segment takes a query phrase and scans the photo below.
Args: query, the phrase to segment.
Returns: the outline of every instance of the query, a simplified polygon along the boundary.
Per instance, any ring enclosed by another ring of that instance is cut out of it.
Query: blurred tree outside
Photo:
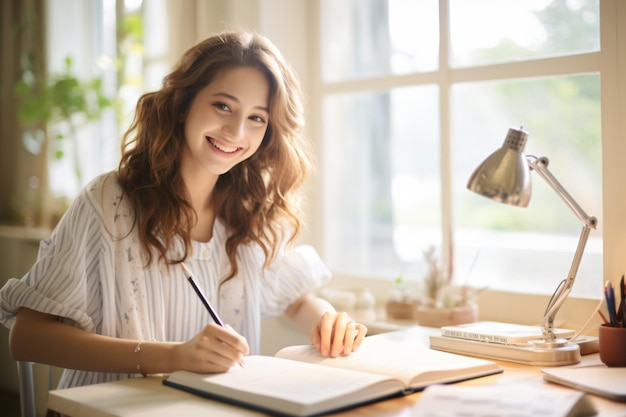
[[[550,169],[557,178],[581,205],[585,210],[601,208],[601,140],[599,136],[601,123],[600,98],[600,82],[598,74],[575,74],[566,76],[498,81],[486,83],[489,97],[496,101],[490,102],[490,113],[500,113],[503,119],[518,120],[530,134],[524,153],[539,156],[548,156],[551,162]],[[555,0],[543,9],[534,13],[545,30],[545,40],[537,48],[543,56],[562,55],[564,50],[588,52],[595,50],[599,37],[598,0],[583,0],[575,5],[577,9],[570,9],[570,2]],[[463,199],[464,210],[458,211],[460,223],[495,230],[525,230],[539,227],[543,230],[557,232],[572,233],[570,218],[564,215],[564,207],[560,204],[546,204],[540,216],[511,216],[511,212],[496,205],[475,209],[471,199]],[[504,37],[495,47],[477,51],[477,61],[499,62],[504,57],[516,56],[520,59],[536,55],[536,51],[520,45]],[[556,198],[554,192],[543,185],[533,187],[533,195],[538,194],[543,196],[532,198],[541,201]],[[538,176],[532,175],[533,184],[543,181]],[[580,193],[594,188],[598,193]],[[510,126],[503,126],[502,141],[506,130]]]

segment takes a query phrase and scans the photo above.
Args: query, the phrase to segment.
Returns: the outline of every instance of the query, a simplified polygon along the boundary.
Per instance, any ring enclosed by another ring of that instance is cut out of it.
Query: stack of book
[[[580,350],[578,345],[570,343],[562,348],[540,349],[534,343],[543,341],[542,327],[490,321],[481,321],[472,323],[441,327],[441,335],[430,336],[430,347],[433,349],[462,354],[534,365],[548,366],[572,364],[580,361]],[[575,334],[575,330],[556,328],[555,335],[561,339],[571,339]]]

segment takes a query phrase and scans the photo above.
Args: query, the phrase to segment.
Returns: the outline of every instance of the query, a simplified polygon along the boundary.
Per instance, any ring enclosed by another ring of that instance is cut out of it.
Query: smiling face
[[[269,123],[269,84],[265,75],[258,69],[251,67],[231,67],[217,72],[211,82],[197,93],[191,104],[184,124],[185,142],[181,158],[182,171],[192,175],[210,175],[216,177],[227,172],[237,164],[252,156],[261,144]]]

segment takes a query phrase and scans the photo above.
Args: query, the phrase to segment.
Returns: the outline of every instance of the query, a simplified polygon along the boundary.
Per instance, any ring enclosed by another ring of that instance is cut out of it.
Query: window
[[[320,0],[321,92],[323,146],[322,165],[324,197],[324,256],[334,273],[392,279],[399,275],[420,280],[423,269],[422,253],[431,245],[440,249],[445,270],[451,271],[456,282],[510,291],[550,294],[569,269],[582,225],[540,177],[532,173],[533,193],[529,207],[524,209],[499,204],[471,193],[465,187],[473,169],[502,143],[509,127],[522,127],[530,133],[525,153],[549,158],[551,171],[589,215],[600,217],[600,227],[591,233],[572,294],[580,296],[597,295],[602,269],[602,199],[601,82],[604,68],[599,57],[601,20],[599,0],[524,0],[467,2],[463,0],[364,0],[339,2]]]
[[[114,1],[103,2],[99,1],[50,0],[46,8],[47,32],[46,40],[48,73],[53,74],[62,73],[66,57],[72,60],[71,72],[83,83],[95,77],[102,78],[106,96],[114,97],[116,90],[115,60],[117,55],[116,46],[116,13]],[[114,110],[108,109],[103,112],[102,118],[97,123],[76,123],[76,132],[66,132],[67,124],[62,123],[49,126],[52,132],[63,134],[65,138],[55,143],[55,152],[60,151],[63,157],[50,159],[50,192],[57,197],[73,197],[86,182],[98,174],[115,167],[119,146],[116,117]],[[79,25],[68,25],[67,21],[84,23]],[[82,174],[74,175],[78,168]]]
[[[166,10],[166,0],[153,0],[146,2],[139,0],[50,0],[46,10],[48,27],[47,32],[48,65],[50,74],[60,72],[66,57],[71,57],[73,64],[73,72],[80,80],[96,76],[103,79],[107,96],[115,100],[118,108],[105,111],[102,118],[95,123],[81,126],[76,135],[76,143],[60,141],[65,157],[52,161],[50,169],[50,185],[53,194],[71,198],[90,180],[101,173],[116,168],[119,161],[121,137],[131,122],[138,98],[146,91],[158,88],[164,75],[170,69],[167,60],[168,37]],[[73,172],[77,163],[83,174],[78,179]],[[67,20],[86,23],[82,25],[67,25]]]

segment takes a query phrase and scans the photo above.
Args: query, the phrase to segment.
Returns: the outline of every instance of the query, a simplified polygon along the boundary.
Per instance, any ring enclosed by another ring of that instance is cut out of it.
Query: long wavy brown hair
[[[260,69],[266,76],[270,84],[269,107],[269,124],[261,145],[255,154],[219,177],[211,197],[215,214],[228,226],[229,234],[226,244],[226,252],[231,264],[230,279],[238,272],[237,249],[239,245],[253,243],[258,244],[265,254],[265,268],[274,260],[280,247],[284,242],[293,243],[301,228],[298,193],[311,165],[310,149],[302,136],[303,116],[300,86],[295,75],[272,43],[261,35],[243,32],[232,32],[212,36],[192,47],[184,54],[173,71],[165,77],[161,90],[143,95],[138,102],[133,122],[123,138],[119,175],[120,183],[136,212],[135,222],[148,263],[152,262],[155,254],[168,265],[182,262],[191,252],[191,230],[197,218],[189,200],[180,172],[180,155],[185,140],[183,124],[195,95],[210,82],[219,70],[240,66],[250,66]],[[184,253],[173,258],[170,250],[179,238],[183,243]]]

